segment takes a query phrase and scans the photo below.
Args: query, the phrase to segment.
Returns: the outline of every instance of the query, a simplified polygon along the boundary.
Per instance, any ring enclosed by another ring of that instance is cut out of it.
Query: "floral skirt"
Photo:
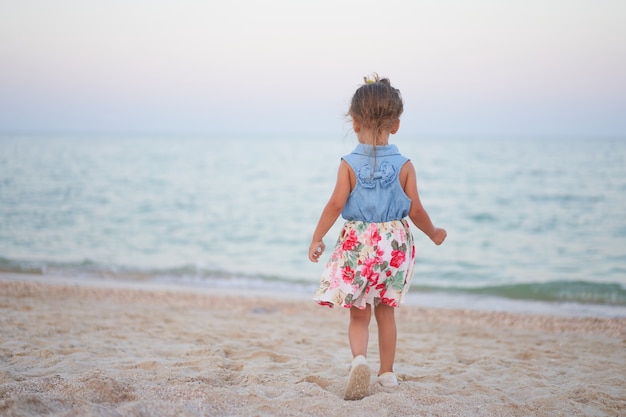
[[[407,221],[403,219],[386,222],[374,223],[358,221],[350,221],[346,222],[337,241],[335,248],[325,268],[317,291],[313,299],[320,304],[332,307],[337,304],[347,308],[356,307],[363,310],[367,303],[376,307],[380,303],[394,307],[398,307],[410,286],[415,262],[415,248],[413,238]]]

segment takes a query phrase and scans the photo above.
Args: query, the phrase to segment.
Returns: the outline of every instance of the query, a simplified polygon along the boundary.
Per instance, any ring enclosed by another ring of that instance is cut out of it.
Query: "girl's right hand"
[[[440,245],[446,239],[447,235],[447,233],[445,229],[441,228],[435,228],[435,232],[433,234],[430,238],[436,245]]]
[[[323,241],[319,240],[321,241],[312,241],[309,250],[309,258],[311,262],[318,262],[325,249],[325,245]]]

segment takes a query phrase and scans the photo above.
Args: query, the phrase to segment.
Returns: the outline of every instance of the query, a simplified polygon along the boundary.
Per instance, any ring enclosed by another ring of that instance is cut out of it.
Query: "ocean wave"
[[[552,302],[571,302],[585,304],[596,304],[622,306],[626,306],[626,288],[621,284],[600,282],[559,280],[558,281],[496,285],[473,287],[449,287],[413,286],[411,291],[442,292],[483,296],[493,296],[507,299]]]

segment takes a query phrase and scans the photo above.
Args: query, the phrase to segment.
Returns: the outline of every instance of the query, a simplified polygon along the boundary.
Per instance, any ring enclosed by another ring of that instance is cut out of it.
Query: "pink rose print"
[[[374,261],[375,264],[382,264],[383,262],[383,255],[385,254],[383,249],[381,248],[377,248],[376,255],[376,257]]]
[[[396,268],[400,267],[404,262],[405,260],[405,254],[403,251],[397,250],[393,250],[392,253],[392,258],[390,262],[390,265]]]
[[[361,269],[361,276],[365,278],[369,278],[373,273],[373,268],[375,261],[375,259],[369,258],[362,262],[363,266]]]
[[[342,278],[344,282],[348,283],[352,283],[353,279],[354,279],[355,271],[351,269],[349,265],[348,265],[343,269],[342,274]]]
[[[391,307],[398,307],[398,305],[397,301],[393,299],[387,298],[381,296],[381,303],[387,305]]]
[[[349,251],[353,249],[358,243],[358,241],[356,233],[354,230],[351,230],[349,235],[347,239],[343,242],[342,247],[343,251]]]
[[[372,223],[369,227],[368,233],[369,235],[369,240],[371,241],[367,242],[367,243],[372,246],[378,246],[378,242],[380,242],[382,238],[381,238],[379,233],[378,232],[378,227],[374,224]]]

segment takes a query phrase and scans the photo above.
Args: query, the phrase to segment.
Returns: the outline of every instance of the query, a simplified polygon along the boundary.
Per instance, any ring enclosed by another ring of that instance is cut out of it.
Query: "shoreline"
[[[154,293],[163,295],[180,296],[183,303],[194,303],[199,300],[219,298],[228,299],[239,299],[264,304],[266,299],[271,303],[277,302],[289,305],[293,308],[299,306],[336,312],[342,311],[347,313],[346,309],[337,307],[331,308],[317,305],[307,293],[270,292],[260,289],[247,290],[209,287],[198,287],[165,283],[133,281],[70,278],[66,277],[46,277],[42,279],[36,276],[9,276],[0,273],[0,289],[8,286],[24,284],[29,288],[54,288],[60,293],[100,294],[133,294],[133,298],[141,297],[140,293],[151,299]],[[613,336],[626,338],[626,317],[603,317],[545,313],[541,308],[537,313],[524,308],[511,311],[504,308],[500,309],[493,303],[494,310],[486,307],[476,308],[468,308],[458,305],[420,305],[417,300],[409,294],[408,300],[397,309],[397,316],[401,317],[405,314],[413,315],[417,312],[428,316],[430,320],[454,323],[458,325],[472,323],[479,326],[497,326],[502,322],[506,326],[512,325],[550,331],[597,332]],[[532,302],[539,304],[551,303]]]
[[[56,284],[69,284],[113,288],[159,289],[177,291],[188,291],[200,293],[243,294],[297,299],[304,302],[311,301],[317,285],[296,282],[292,283],[282,282],[278,283],[261,280],[252,281],[247,278],[209,281],[187,280],[176,281],[165,279],[154,279],[147,275],[132,275],[128,278],[113,276],[80,276],[69,273],[63,274],[36,274],[25,272],[0,271],[0,280],[34,282]],[[626,318],[626,306],[610,304],[601,304],[555,301],[546,301],[500,297],[491,295],[467,294],[456,292],[428,291],[408,291],[401,307],[419,307],[440,309],[458,309],[481,312],[496,312],[563,317]]]

